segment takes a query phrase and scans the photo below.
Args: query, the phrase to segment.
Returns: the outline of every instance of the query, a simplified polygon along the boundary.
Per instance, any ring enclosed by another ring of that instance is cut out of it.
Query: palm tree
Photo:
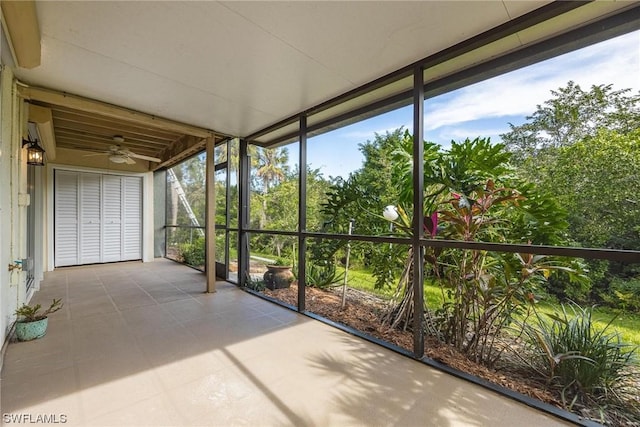
[[[267,222],[266,212],[267,210],[267,196],[272,185],[282,181],[288,171],[288,152],[287,148],[280,148],[268,149],[264,148],[257,151],[257,165],[256,176],[262,180],[263,187],[262,202],[263,208],[260,220],[260,228],[263,229]]]

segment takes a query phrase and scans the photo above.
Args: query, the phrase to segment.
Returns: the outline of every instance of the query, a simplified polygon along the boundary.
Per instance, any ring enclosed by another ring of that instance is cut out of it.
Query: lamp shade
[[[395,221],[398,217],[399,216],[396,208],[394,205],[389,205],[384,208],[383,213],[384,218],[388,220],[389,221]]]
[[[126,163],[127,159],[127,157],[122,155],[117,154],[113,154],[109,156],[109,160],[114,163]]]

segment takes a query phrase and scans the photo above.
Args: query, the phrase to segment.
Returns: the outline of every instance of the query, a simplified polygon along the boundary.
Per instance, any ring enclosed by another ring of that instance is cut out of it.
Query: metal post
[[[248,142],[243,138],[239,142],[239,207],[238,211],[239,215],[238,228],[238,284],[245,287],[249,272],[249,234],[245,231],[248,227],[249,209],[249,190],[250,160],[248,154]]]
[[[207,292],[210,293],[216,292],[216,270],[215,266],[216,262],[215,227],[216,209],[216,202],[214,154],[214,147],[215,141],[213,137],[207,139],[206,150],[206,155],[205,159],[206,163],[206,175],[205,179],[206,189],[206,206],[205,229],[206,242],[205,253],[205,268],[207,283]],[[192,239],[193,231],[193,227],[190,231],[190,239]]]
[[[346,292],[348,280],[348,273],[350,256],[350,252],[351,246],[350,241],[347,241],[347,250],[345,264],[345,271],[344,275],[343,288],[341,308],[344,309],[346,302]],[[348,235],[351,235],[353,230],[353,226],[355,219],[350,219],[348,233]]]
[[[298,204],[299,206],[298,219],[298,311],[303,313],[306,309],[305,289],[306,285],[306,237],[303,235],[306,230],[306,195],[307,173],[307,119],[305,115],[301,115],[299,121],[299,130],[300,134],[299,141],[299,191]]]
[[[414,334],[414,357],[421,358],[424,354],[424,327],[423,323],[424,313],[424,289],[423,266],[424,252],[420,242],[424,234],[423,224],[424,220],[423,204],[424,152],[423,136],[424,124],[424,86],[423,67],[418,66],[414,68],[413,105],[413,191],[413,236],[412,246],[413,252],[414,322],[413,328]]]

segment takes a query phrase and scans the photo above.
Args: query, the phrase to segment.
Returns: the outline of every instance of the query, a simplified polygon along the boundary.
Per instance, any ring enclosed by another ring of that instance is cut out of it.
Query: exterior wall
[[[10,129],[6,120],[9,116],[7,108],[10,104],[11,100],[9,92],[11,87],[7,87],[3,83],[10,71],[6,70],[4,65],[0,61],[0,182],[8,182],[10,174]],[[6,266],[11,260],[10,254],[11,248],[10,244],[11,198],[8,187],[4,185],[0,185],[0,266]],[[3,332],[3,338],[6,332],[9,319],[7,314],[10,310],[11,306],[9,303],[9,271],[5,268],[0,268],[0,328]],[[0,30],[0,38],[4,39],[3,32]]]
[[[15,96],[16,86],[11,68],[3,65],[0,75],[0,181],[0,239],[0,329],[3,335],[3,342],[9,333],[15,317],[14,310],[31,297],[25,293],[25,282],[26,274],[19,269],[9,271],[9,266],[26,257],[26,208],[30,202],[26,196],[26,163],[23,158],[21,144],[23,130],[26,128],[24,103]]]

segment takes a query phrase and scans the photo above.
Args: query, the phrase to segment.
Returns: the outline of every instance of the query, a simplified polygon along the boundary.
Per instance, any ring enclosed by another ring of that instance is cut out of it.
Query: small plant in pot
[[[32,305],[24,304],[14,312],[18,317],[16,324],[16,336],[19,341],[28,341],[43,337],[46,333],[48,322],[48,315],[53,313],[61,309],[63,305],[61,299],[54,299],[48,309],[41,312],[42,307],[41,304]]]

